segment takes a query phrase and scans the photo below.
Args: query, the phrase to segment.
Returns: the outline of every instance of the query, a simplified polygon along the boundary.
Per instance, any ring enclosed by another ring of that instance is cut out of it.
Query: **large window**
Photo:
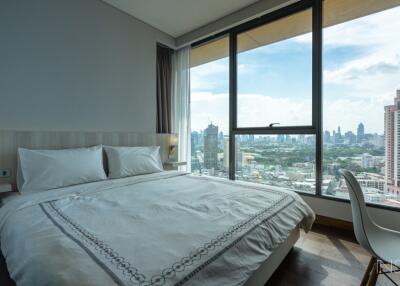
[[[326,27],[323,31],[323,76],[324,88],[323,111],[324,132],[323,143],[323,182],[322,191],[324,195],[348,199],[348,192],[345,182],[338,173],[338,169],[344,168],[353,172],[362,186],[365,198],[369,202],[396,206],[400,206],[400,162],[396,156],[400,146],[396,137],[400,135],[400,126],[396,123],[399,107],[400,93],[400,41],[396,35],[400,29],[400,6],[381,11],[360,1],[352,1],[354,12],[345,16],[342,10],[337,9],[338,0],[325,0],[324,16],[326,15],[324,23]]]
[[[272,123],[279,123],[279,126],[312,126],[312,44],[311,39],[312,21],[311,8],[298,13],[238,34],[237,39],[237,127],[265,127]]]
[[[362,186],[367,202],[386,207],[400,207],[400,41],[397,35],[400,30],[400,0],[365,1],[361,0],[302,0],[250,22],[242,24],[194,46],[192,56],[191,82],[192,90],[192,171],[198,173],[283,187],[329,199],[348,200],[348,190],[338,171],[343,168],[353,172]]]
[[[313,127],[312,58],[312,9],[308,8],[303,10],[254,28],[247,29],[237,34],[237,83],[236,120],[233,130],[235,137],[235,179],[285,187],[302,192],[315,193],[316,182],[315,161],[315,131]],[[304,134],[296,134],[292,127],[302,130]],[[243,128],[248,134],[242,134]],[[275,133],[279,128],[280,134]]]
[[[193,173],[202,174],[221,177],[228,178],[229,163],[228,159],[229,145],[229,63],[228,52],[229,54],[228,37],[224,38],[208,43],[199,47],[192,52],[191,61],[191,140],[191,169]]]

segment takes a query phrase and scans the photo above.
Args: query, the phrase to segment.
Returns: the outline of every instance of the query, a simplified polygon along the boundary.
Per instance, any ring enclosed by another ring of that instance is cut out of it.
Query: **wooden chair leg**
[[[377,281],[378,273],[379,269],[377,268],[379,267],[378,263],[375,257],[375,261],[372,268],[370,272],[369,278],[367,283],[366,286],[375,286]]]
[[[377,261],[378,260],[374,257],[371,257],[370,261],[369,262],[368,266],[365,272],[361,283],[360,286],[366,286],[368,282],[370,277],[371,271],[376,263]]]

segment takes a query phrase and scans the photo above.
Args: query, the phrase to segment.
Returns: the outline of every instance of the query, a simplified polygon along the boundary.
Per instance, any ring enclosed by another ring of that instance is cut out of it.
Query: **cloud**
[[[191,127],[193,131],[197,131],[204,130],[211,122],[219,127],[219,131],[222,131],[226,134],[228,134],[229,128],[229,93],[197,92],[191,92]]]
[[[383,134],[384,122],[384,105],[393,104],[393,99],[396,95],[396,89],[400,87],[400,38],[396,36],[400,28],[400,7],[398,7],[324,29],[324,49],[333,51],[338,48],[362,47],[366,52],[361,55],[356,55],[351,59],[331,69],[324,69],[324,129],[331,130],[339,125],[345,130],[354,130],[359,122],[364,122],[367,132]],[[334,51],[328,54],[334,57]]]
[[[398,75],[400,72],[400,59],[397,55],[391,62],[373,62],[369,60],[365,60],[352,61],[337,69],[331,70],[325,70],[324,75],[324,79],[326,83],[349,84],[355,84],[358,80],[364,81],[367,79],[371,78],[384,76],[392,74]]]
[[[311,101],[307,100],[301,101],[296,101],[283,97],[273,97],[261,94],[238,94],[238,126],[243,127],[261,127],[269,125],[271,123],[280,123],[281,126],[298,125],[312,125],[312,117],[311,112],[312,108]]]
[[[238,125],[241,127],[265,126],[273,122],[278,122],[282,125],[311,125],[311,101],[294,101],[287,98],[276,98],[259,94],[240,94],[238,97]],[[229,128],[229,93],[192,92],[191,97],[191,117],[192,130],[204,130],[211,121],[216,125],[227,135]]]
[[[212,90],[219,87],[224,86],[229,87],[229,64],[228,59],[220,59],[220,60],[201,65],[191,69],[190,74],[191,72],[191,90],[202,91]]]

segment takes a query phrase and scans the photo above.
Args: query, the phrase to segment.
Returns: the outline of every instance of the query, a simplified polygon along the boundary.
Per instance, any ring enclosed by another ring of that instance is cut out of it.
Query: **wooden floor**
[[[318,285],[346,286],[359,285],[369,261],[370,257],[355,241],[353,233],[339,232],[326,227],[318,226],[314,226],[313,231],[307,234],[302,232],[299,240],[292,251],[283,262],[265,286],[294,285],[299,286],[305,285],[309,286]],[[393,285],[386,277],[380,275],[376,285],[382,286]],[[396,282],[400,283],[400,273],[390,275]]]

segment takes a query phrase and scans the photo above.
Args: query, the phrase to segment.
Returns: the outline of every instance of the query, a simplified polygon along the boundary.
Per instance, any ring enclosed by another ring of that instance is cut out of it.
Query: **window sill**
[[[350,200],[342,198],[333,197],[324,195],[313,194],[302,192],[295,191],[300,195],[304,195],[305,196],[312,197],[320,199],[328,200],[332,201],[341,202],[345,203],[350,204]],[[378,204],[372,203],[367,202],[366,204],[368,208],[369,207],[386,210],[398,212],[400,212],[400,207],[396,207],[392,206]]]

